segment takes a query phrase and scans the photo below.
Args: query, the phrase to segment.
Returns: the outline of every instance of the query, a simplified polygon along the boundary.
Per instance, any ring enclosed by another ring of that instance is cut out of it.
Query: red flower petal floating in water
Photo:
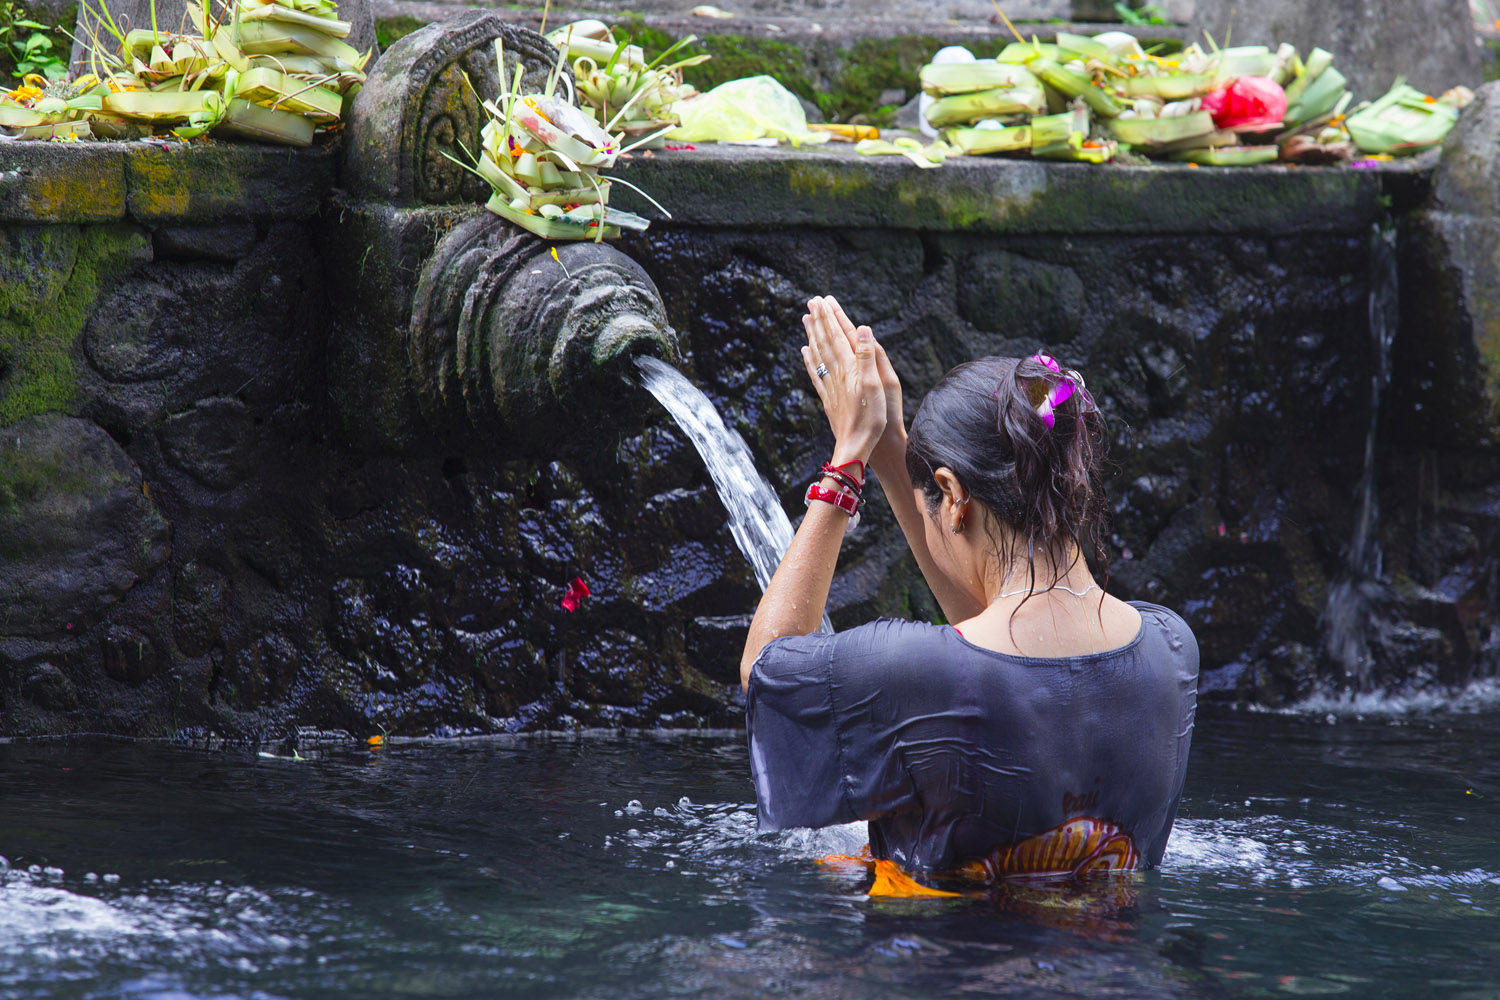
[[[1288,107],[1286,93],[1275,81],[1265,77],[1240,77],[1227,86],[1204,96],[1203,109],[1209,111],[1216,127],[1223,129],[1251,129],[1281,123]]]
[[[590,596],[590,589],[582,577],[576,577],[568,585],[560,600],[561,607],[566,611],[571,612],[576,611],[584,598]]]

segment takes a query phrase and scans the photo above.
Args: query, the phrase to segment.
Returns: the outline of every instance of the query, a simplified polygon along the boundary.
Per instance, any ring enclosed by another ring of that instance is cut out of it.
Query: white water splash
[[[1394,717],[1446,714],[1473,714],[1492,710],[1500,706],[1500,678],[1483,678],[1456,691],[1440,688],[1397,693],[1377,691],[1367,692],[1319,692],[1290,705],[1272,708],[1254,705],[1248,707],[1250,711],[1296,716],[1311,715]]]
[[[1407,827],[1393,823],[1371,823],[1357,829],[1310,821],[1304,818],[1269,812],[1258,815],[1209,819],[1177,819],[1160,870],[1170,876],[1212,877],[1222,884],[1277,886],[1300,888],[1315,886],[1375,886],[1396,891],[1417,888],[1448,891],[1467,898],[1477,889],[1488,909],[1500,900],[1500,873],[1490,868],[1446,868],[1416,854]],[[1286,801],[1258,800],[1256,807],[1287,806]]]
[[[710,399],[672,366],[648,355],[635,359],[645,388],[664,406],[696,447],[728,512],[731,535],[752,566],[762,591],[766,588],[793,538],[793,528],[770,484],[757,472],[752,455],[742,436],[726,426]],[[832,633],[832,626],[825,614],[821,630]]]
[[[81,884],[57,874],[0,870],[0,995],[10,996],[6,989],[29,980],[44,963],[56,982],[90,979],[103,964],[128,964],[144,969],[219,968],[242,974],[273,964],[294,966],[305,961],[312,939],[306,932],[286,929],[295,922],[280,899],[252,887],[151,880],[124,891],[115,887],[119,876],[87,877]],[[307,891],[286,891],[295,898],[294,908],[306,906],[313,898]],[[188,996],[175,987],[163,995]]]
[[[1383,555],[1375,530],[1379,515],[1374,486],[1381,393],[1390,380],[1390,350],[1399,320],[1395,226],[1386,222],[1376,226],[1371,241],[1371,266],[1368,316],[1374,365],[1370,383],[1369,420],[1365,443],[1362,474],[1357,488],[1358,512],[1343,575],[1329,587],[1322,616],[1325,654],[1342,668],[1345,681],[1363,689],[1370,683],[1373,661],[1368,635],[1375,627],[1374,614],[1387,589],[1383,580]]]
[[[634,799],[614,812],[621,829],[606,838],[606,850],[621,848],[636,852],[650,864],[714,878],[728,874],[735,876],[757,856],[764,858],[766,850],[780,860],[816,860],[829,855],[855,855],[869,842],[868,827],[864,821],[818,829],[793,829],[770,833],[758,832],[754,803],[696,803],[684,796],[674,805],[649,807]]]

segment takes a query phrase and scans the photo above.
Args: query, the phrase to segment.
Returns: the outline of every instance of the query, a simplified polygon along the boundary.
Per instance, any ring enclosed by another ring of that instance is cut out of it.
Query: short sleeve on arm
[[[837,636],[825,634],[777,638],[766,645],[753,665],[747,695],[747,725],[752,772],[756,788],[759,825],[762,830],[824,826],[858,820],[848,800],[842,752],[841,721],[834,703],[833,666]]]

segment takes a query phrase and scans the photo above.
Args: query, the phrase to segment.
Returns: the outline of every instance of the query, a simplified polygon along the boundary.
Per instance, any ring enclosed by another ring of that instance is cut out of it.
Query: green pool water
[[[861,827],[758,835],[742,735],[537,737],[511,740],[326,747],[298,762],[244,752],[102,741],[0,744],[0,960],[0,998],[379,997],[1229,997],[1302,996],[1500,998],[1500,773],[1493,708],[1460,713],[1347,716],[1204,713],[1199,719],[1183,809],[1160,871],[1083,888],[1015,890],[959,901],[880,901],[865,897],[866,877],[824,869],[815,859],[862,845]]]

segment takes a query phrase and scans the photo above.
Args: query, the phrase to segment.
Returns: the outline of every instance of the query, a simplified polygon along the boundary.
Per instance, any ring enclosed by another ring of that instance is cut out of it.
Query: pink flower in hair
[[[1031,358],[1063,377],[1050,388],[1046,396],[1037,407],[1037,413],[1049,429],[1055,426],[1055,409],[1072,396],[1076,388],[1075,384],[1076,372],[1069,370],[1065,373],[1052,357],[1036,353]]]

